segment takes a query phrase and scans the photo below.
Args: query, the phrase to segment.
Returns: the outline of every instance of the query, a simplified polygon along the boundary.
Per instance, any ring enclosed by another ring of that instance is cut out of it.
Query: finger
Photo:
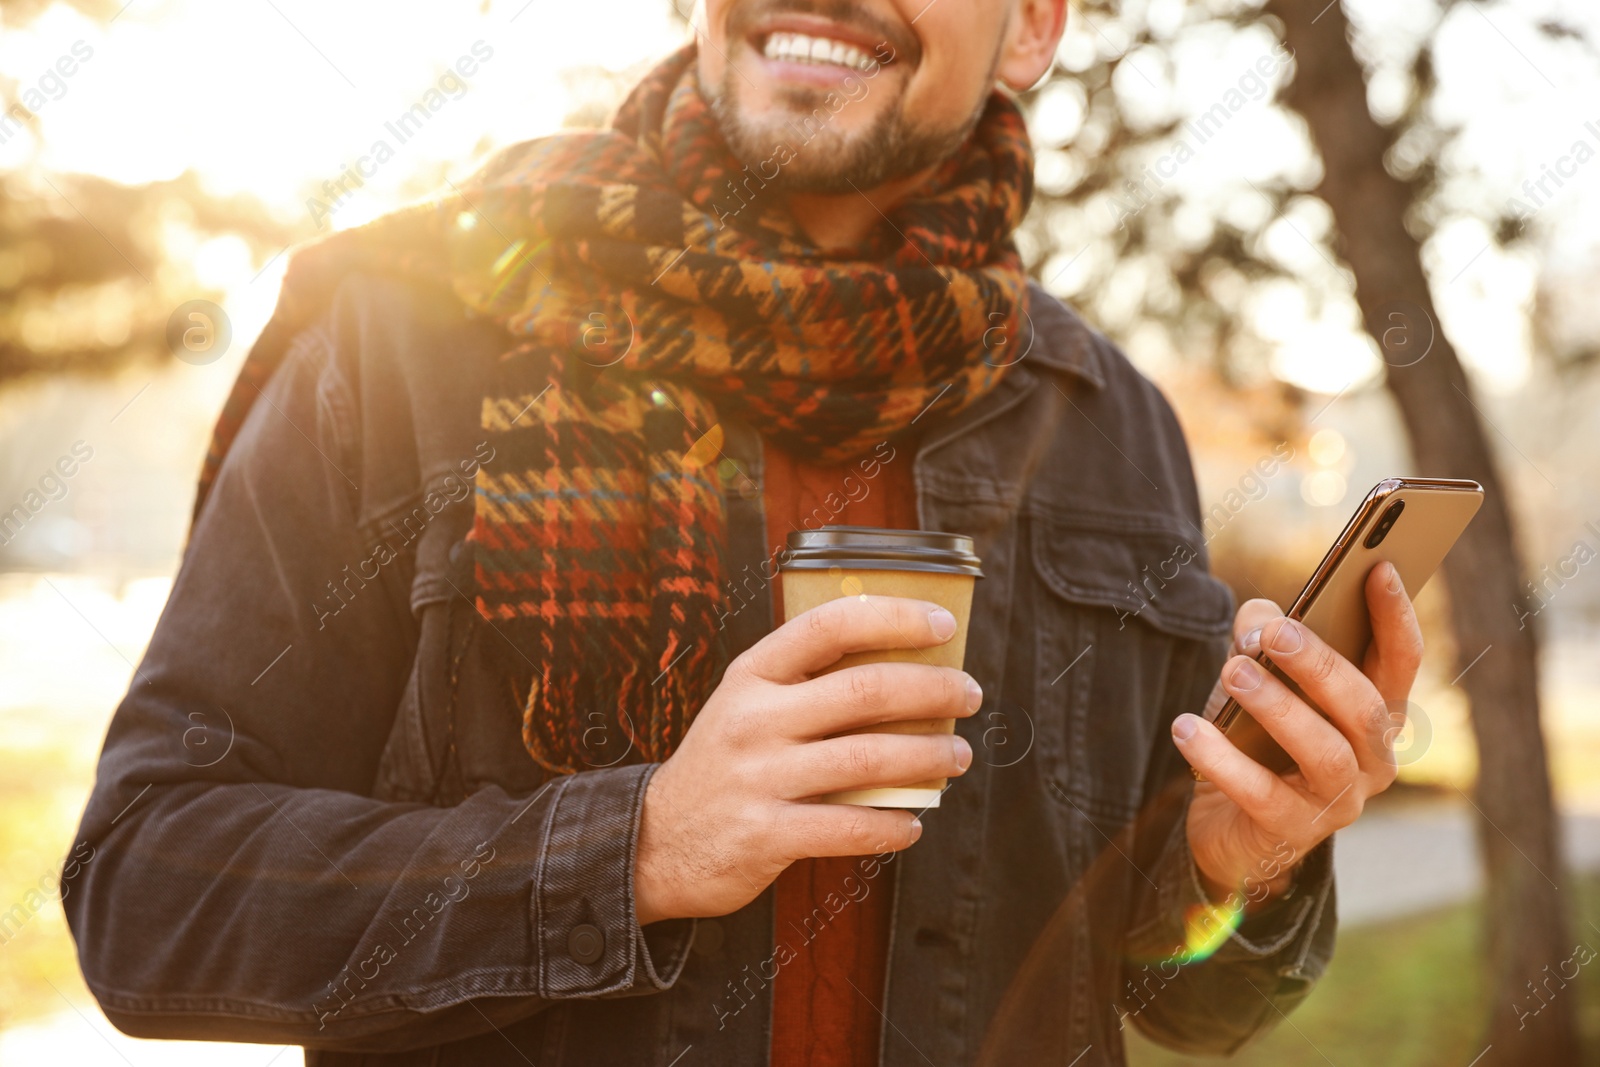
[[[959,718],[971,715],[982,703],[982,688],[962,670],[917,663],[881,662],[848,667],[784,688],[774,709],[773,727],[780,736],[801,740],[828,736],[850,728],[884,722],[932,718]]]
[[[1260,651],[1260,639],[1262,628],[1275,619],[1282,617],[1285,613],[1276,602],[1262,598],[1254,598],[1242,604],[1235,615],[1233,633],[1233,642],[1228,655],[1239,653],[1254,656]]]
[[[1372,625],[1373,639],[1364,658],[1363,668],[1384,700],[1391,705],[1403,705],[1408,698],[1422,659],[1424,644],[1420,627],[1411,601],[1393,564],[1386,562],[1373,568],[1366,580],[1365,593]]]
[[[1228,651],[1229,658],[1240,653],[1254,657],[1260,653],[1260,637],[1263,627],[1269,622],[1285,614],[1276,602],[1262,598],[1255,598],[1242,604],[1234,619],[1233,638]],[[1230,694],[1219,680],[1210,693],[1201,713],[1207,721],[1215,721],[1228,701]]]
[[[1386,704],[1370,679],[1300,622],[1284,618],[1268,624],[1263,630],[1263,648],[1273,664],[1297,684],[1310,702],[1320,709],[1348,740],[1364,770],[1378,775],[1387,762],[1385,732],[1389,727]]]
[[[1192,714],[1183,714],[1174,719],[1172,730],[1173,739],[1183,757],[1252,819],[1270,830],[1287,825],[1306,805],[1306,799],[1282,778],[1244,754],[1213,725]]]
[[[1331,797],[1344,790],[1361,769],[1356,753],[1343,733],[1295,694],[1291,689],[1248,657],[1238,655],[1223,666],[1221,677],[1223,686],[1296,762],[1313,793]]]
[[[834,599],[801,614],[774,630],[742,656],[745,669],[766,680],[782,683],[798,682],[837,661],[844,654],[860,651],[925,648],[942,644],[953,636],[957,621],[949,611],[931,602],[897,597],[861,595]]]
[[[793,859],[835,856],[866,856],[907,848],[921,836],[922,826],[914,812],[895,809],[878,809],[857,805],[806,802],[783,804],[775,826],[779,844],[785,854]]]
[[[961,775],[972,762],[972,749],[965,739],[953,734],[897,734],[864,732],[793,746],[772,768],[779,796],[792,800],[850,789],[900,786]]]

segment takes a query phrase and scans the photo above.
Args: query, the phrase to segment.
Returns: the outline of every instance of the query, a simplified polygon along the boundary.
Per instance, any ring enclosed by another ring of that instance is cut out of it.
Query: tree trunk
[[[1389,173],[1383,161],[1393,139],[1369,114],[1364,73],[1350,45],[1348,23],[1338,0],[1269,0],[1265,10],[1283,20],[1285,42],[1296,56],[1297,72],[1284,101],[1306,120],[1326,171],[1318,193],[1334,212],[1342,257],[1353,271],[1366,326],[1387,358],[1386,384],[1398,405],[1420,474],[1475,478],[1487,492],[1483,508],[1443,566],[1452,622],[1480,760],[1476,803],[1488,885],[1485,913],[1491,970],[1488,1043],[1493,1050],[1482,1063],[1560,1065],[1579,1063],[1576,1024],[1577,991],[1555,988],[1548,1004],[1532,994],[1572,952],[1562,903],[1558,831],[1540,725],[1535,632],[1519,616],[1521,571],[1507,499],[1469,385],[1452,346],[1439,329],[1417,241],[1404,226],[1415,190]]]

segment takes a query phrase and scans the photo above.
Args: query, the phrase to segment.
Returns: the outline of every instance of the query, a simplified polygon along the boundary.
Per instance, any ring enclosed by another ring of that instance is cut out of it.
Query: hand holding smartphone
[[[1373,636],[1364,594],[1365,580],[1373,567],[1386,560],[1394,565],[1409,596],[1416,597],[1479,509],[1483,498],[1482,486],[1470,480],[1393,478],[1379,483],[1366,497],[1286,614],[1306,625],[1340,655],[1360,667]],[[1274,772],[1284,773],[1294,768],[1294,761],[1236,700],[1229,699],[1212,718],[1213,723],[1243,753]],[[1257,653],[1256,660],[1315,708],[1315,704],[1262,653]]]

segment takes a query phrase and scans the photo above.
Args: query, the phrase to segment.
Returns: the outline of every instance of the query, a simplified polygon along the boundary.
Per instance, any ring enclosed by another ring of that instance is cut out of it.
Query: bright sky
[[[195,167],[218,192],[245,190],[285,203],[306,179],[334,178],[385,133],[384,124],[402,114],[478,43],[488,57],[463,89],[448,85],[449,103],[369,186],[379,196],[392,193],[408,170],[431,159],[464,159],[482,135],[504,143],[552,131],[570,107],[562,73],[590,65],[620,70],[663,53],[679,39],[664,4],[626,0],[587,0],[582,4],[513,0],[484,14],[466,5],[409,2],[326,4],[303,0],[252,0],[229,6],[186,0],[134,0],[124,14],[104,28],[64,8],[53,9],[27,30],[7,33],[0,47],[0,70],[29,84],[81,39],[94,53],[66,83],[66,92],[41,110],[47,140],[42,162],[49,169],[90,171],[128,182],[165,178]],[[21,140],[0,148],[0,166],[20,162]]]
[[[508,0],[485,12],[463,4],[257,0],[221,6],[192,0],[136,0],[107,28],[61,8],[0,40],[0,72],[45,92],[41,165],[48,171],[87,171],[130,182],[172,177],[191,167],[217,192],[251,191],[284,212],[304,211],[309,188],[338,177],[381,137],[397,151],[331,218],[334,226],[354,225],[429,190],[410,183],[428,164],[445,160],[460,177],[481,140],[502,144],[553,131],[574,104],[570,77],[581,69],[632,70],[683,40],[663,0]],[[1560,15],[1600,36],[1600,13],[1574,0],[1518,0],[1518,4],[1463,5],[1445,26],[1440,111],[1464,131],[1452,162],[1474,175],[1478,212],[1496,208],[1584,141],[1600,150],[1600,106],[1586,113],[1584,101],[1600,100],[1594,56],[1535,37],[1537,18]],[[1443,227],[1428,249],[1441,313],[1465,360],[1492,391],[1516,388],[1531,368],[1527,320],[1537,276],[1533,262],[1489,248],[1488,228],[1471,218]],[[1275,372],[1305,387],[1331,394],[1371,379],[1381,366],[1348,301],[1314,312],[1299,293],[1286,287],[1260,293],[1252,305],[1262,332],[1280,343]],[[1298,122],[1266,101],[1251,101],[1213,145],[1184,167],[1174,183],[1220,212],[1252,212],[1238,179],[1269,180],[1282,159],[1291,171],[1311,166]],[[1155,63],[1134,52],[1122,72],[1126,96],[1175,99],[1202,112],[1273,46],[1265,35],[1196,40],[1179,54],[1171,85]],[[1432,19],[1428,0],[1348,0],[1369,53],[1380,64],[1369,95],[1379,112],[1399,105],[1393,68]],[[1587,262],[1600,226],[1600,161],[1593,161],[1545,198],[1535,219],[1563,263]],[[241,241],[223,241],[186,249],[207,278],[237,288],[256,272]],[[1284,259],[1331,271],[1310,244],[1323,222],[1313,210],[1277,224],[1268,241]],[[448,101],[419,134],[402,144],[385,126],[441,82]],[[276,280],[266,276],[234,318],[245,336],[264,313]],[[1077,17],[1063,49],[1120,48]],[[0,145],[0,169],[19,166],[37,149],[29,136]],[[57,80],[50,70],[77,48],[72,76]],[[450,71],[465,56],[476,72],[456,83]],[[1059,120],[1071,124],[1073,101],[1063,98]],[[1174,19],[1181,3],[1157,0]]]

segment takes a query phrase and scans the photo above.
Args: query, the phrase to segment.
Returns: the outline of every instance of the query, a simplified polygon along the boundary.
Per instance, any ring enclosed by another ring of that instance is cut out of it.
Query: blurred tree
[[[1385,384],[1398,403],[1418,469],[1425,474],[1473,477],[1485,487],[1487,497],[1480,513],[1444,564],[1458,654],[1480,756],[1478,784],[1479,838],[1487,866],[1490,963],[1493,969],[1488,1040],[1503,1061],[1532,1064],[1578,1064],[1580,1056],[1572,997],[1539,1004],[1538,1026],[1525,1024],[1525,984],[1571,953],[1564,904],[1552,876],[1560,874],[1562,864],[1540,716],[1536,630],[1522,625],[1508,607],[1523,600],[1520,562],[1507,497],[1468,381],[1449,339],[1432,327],[1437,320],[1419,241],[1407,224],[1426,181],[1392,175],[1385,162],[1404,126],[1384,128],[1371,115],[1363,69],[1352,48],[1350,27],[1340,5],[1317,0],[1268,0],[1266,11],[1282,20],[1285,40],[1296,55],[1297,71],[1285,101],[1305,118],[1326,170],[1317,190],[1333,211],[1339,233],[1338,249],[1353,271],[1367,330],[1381,345],[1389,331],[1427,332],[1431,350],[1386,363]],[[1418,49],[1413,73],[1419,101],[1432,89],[1430,51]]]
[[[251,197],[217,197],[207,192],[194,174],[140,186],[127,186],[93,176],[48,174],[36,163],[42,146],[39,118],[25,105],[15,82],[0,75],[0,128],[14,147],[16,137],[29,137],[32,161],[0,177],[0,384],[38,374],[111,371],[133,361],[171,358],[165,340],[167,317],[178,305],[193,298],[223,298],[197,282],[187,256],[173,249],[174,239],[190,250],[209,237],[232,234],[247,242],[257,262],[264,262],[287,244],[296,231],[272,216]],[[0,27],[13,30],[40,15],[54,0],[0,0]],[[72,0],[70,6],[89,16],[107,20],[117,18],[126,5],[98,0]]]
[[[1488,1035],[1498,1062],[1568,1064],[1578,1058],[1572,998],[1546,1004],[1535,1026],[1523,1026],[1516,1013],[1532,980],[1570,953],[1561,898],[1551,877],[1560,874],[1557,829],[1541,729],[1534,631],[1515,625],[1522,575],[1507,501],[1468,379],[1440,329],[1420,248],[1443,214],[1436,202],[1442,158],[1455,133],[1432,118],[1436,29],[1460,0],[1418,5],[1434,21],[1418,35],[1405,75],[1405,103],[1381,122],[1374,116],[1370,53],[1337,0],[1084,1],[1074,7],[1058,70],[1028,96],[1039,148],[1039,201],[1022,236],[1037,275],[1148,360],[1183,355],[1213,363],[1226,380],[1249,383],[1268,375],[1273,342],[1261,329],[1262,294],[1293,287],[1311,317],[1354,308],[1384,361],[1383,383],[1397,404],[1419,473],[1476,478],[1487,490],[1486,506],[1444,567],[1452,625],[1481,760],[1476,802],[1489,885],[1490,1009]],[[1258,77],[1275,77],[1279,65],[1294,72],[1284,100],[1305,125],[1275,107],[1245,126],[1239,116],[1257,100]],[[1215,101],[1188,98],[1183,80],[1198,60],[1236,71]],[[1230,152],[1221,184],[1171,181],[1199,155]],[[1252,151],[1238,131],[1275,126],[1284,145],[1303,144],[1302,154]],[[1547,22],[1539,27],[1550,38],[1576,37],[1569,27]],[[1518,236],[1508,219],[1490,219],[1502,241]]]
[[[109,372],[134,361],[171,358],[166,343],[167,316],[182,302],[199,297],[224,298],[197,283],[189,263],[167,247],[174,227],[187,231],[188,244],[227,233],[246,239],[257,261],[265,260],[290,241],[288,228],[270,216],[253,197],[217,198],[206,192],[191,172],[175,179],[133,187],[86,175],[40,177],[38,186],[16,174],[0,179],[0,384],[38,374]]]

